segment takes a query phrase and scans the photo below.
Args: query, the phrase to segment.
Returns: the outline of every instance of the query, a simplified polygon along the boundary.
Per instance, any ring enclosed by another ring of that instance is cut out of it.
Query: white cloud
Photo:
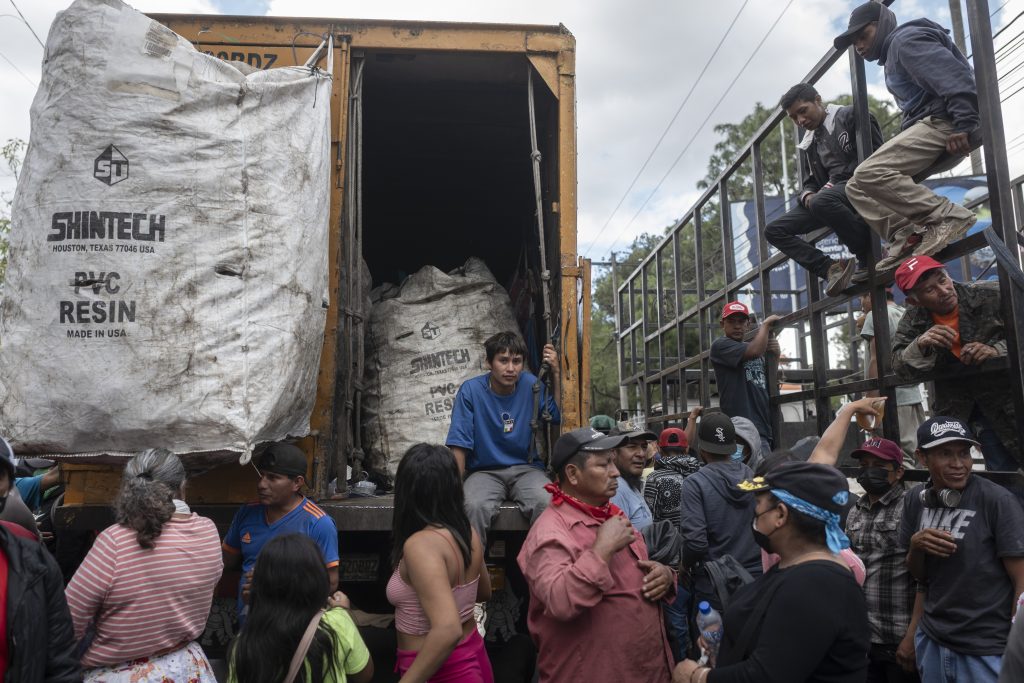
[[[743,0],[718,0],[714,2],[643,0],[627,3],[616,0],[435,0],[431,3],[409,0],[355,0],[340,5],[334,0],[270,0],[268,14],[362,18],[564,24],[577,38],[580,245],[586,248],[597,235],[724,32]],[[694,185],[705,173],[707,160],[717,138],[710,130],[715,123],[740,121],[758,101],[770,106],[791,85],[801,80],[825,52],[831,37],[846,25],[848,13],[859,0],[797,0],[657,194],[629,228],[625,226],[696,130],[784,6],[780,0],[750,0],[730,37],[634,189],[589,255],[603,257],[613,244],[626,245],[641,231],[658,231],[686,211],[698,194]],[[0,139],[29,136],[29,108],[35,89],[0,59],[0,82],[6,106],[0,109]],[[28,31],[14,19],[0,17],[0,51],[38,83],[42,50]],[[142,11],[215,13],[214,0],[138,0],[133,4]],[[42,37],[56,13],[69,3],[55,0],[24,0],[18,4]],[[948,24],[947,0],[900,0],[897,10],[901,20],[927,15]],[[844,56],[819,84],[827,98],[849,91],[848,61]],[[1009,140],[1024,127],[1024,97],[1022,93],[1004,110]],[[1024,9],[1024,0],[1011,0],[995,19],[1000,27]],[[871,94],[886,96],[876,65],[867,65]],[[1015,174],[1024,170],[1023,144],[1010,153]],[[0,189],[9,190],[11,180],[0,173]],[[1009,62],[1015,65],[1024,55],[1020,52]],[[991,0],[994,10],[1002,0]]]

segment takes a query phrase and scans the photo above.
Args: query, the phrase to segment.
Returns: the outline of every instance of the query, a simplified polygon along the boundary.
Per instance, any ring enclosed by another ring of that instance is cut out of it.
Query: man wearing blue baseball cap
[[[938,683],[950,680],[991,683],[997,682],[1012,616],[1016,609],[1016,597],[1024,591],[1024,511],[1016,497],[1001,486],[972,474],[971,447],[980,445],[964,421],[952,417],[936,415],[919,427],[917,456],[929,472],[930,480],[906,493],[900,533],[900,547],[907,549],[907,566],[915,578],[926,587],[923,602],[924,612],[915,636],[916,664],[924,683]]]

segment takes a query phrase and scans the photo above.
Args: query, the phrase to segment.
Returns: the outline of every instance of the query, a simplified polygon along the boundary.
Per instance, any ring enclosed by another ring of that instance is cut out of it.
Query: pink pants
[[[431,683],[493,683],[493,673],[483,640],[475,628],[470,634],[461,640],[447,659],[428,681]],[[417,651],[404,650],[398,649],[397,654],[396,671],[403,675],[410,668],[418,653]]]

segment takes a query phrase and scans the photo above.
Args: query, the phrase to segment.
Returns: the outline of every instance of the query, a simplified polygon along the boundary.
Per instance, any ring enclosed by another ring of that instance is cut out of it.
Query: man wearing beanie
[[[973,212],[938,195],[916,181],[914,177],[934,167],[940,159],[951,168],[980,144],[978,103],[974,75],[969,62],[952,41],[947,30],[929,19],[918,19],[899,25],[893,12],[879,2],[867,2],[853,9],[847,30],[833,41],[836,49],[843,50],[852,45],[861,57],[884,67],[886,85],[902,111],[902,131],[879,148],[857,167],[845,190],[855,210],[888,245],[888,256],[875,265],[878,272],[890,271],[909,255],[931,255],[964,236],[977,219]]]

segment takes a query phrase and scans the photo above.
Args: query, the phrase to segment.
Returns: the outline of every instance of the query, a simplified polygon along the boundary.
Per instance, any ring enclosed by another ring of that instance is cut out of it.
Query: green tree
[[[591,386],[592,409],[594,413],[612,414],[619,406],[619,365],[616,350],[615,294],[613,290],[611,270],[605,267],[595,278],[593,285],[591,356],[592,381]],[[752,112],[737,123],[725,123],[715,126],[714,131],[720,138],[708,162],[706,176],[697,184],[702,190],[710,187],[733,162],[774,111],[758,103]],[[780,135],[787,134],[787,162],[789,166],[789,193],[796,193],[800,183],[793,123],[786,119],[768,135],[762,146],[765,196],[782,195],[785,189]],[[722,227],[719,201],[716,197],[705,205],[701,213],[705,292],[715,292],[726,284],[721,235]],[[695,230],[692,223],[682,229],[679,236],[680,306],[685,312],[697,303],[696,288]],[[671,224],[658,234],[645,233],[636,238],[625,253],[619,255],[616,276],[617,284],[621,285],[640,263],[672,229]],[[675,316],[674,261],[666,258],[662,263],[663,284],[668,288],[656,296],[641,297],[651,306],[660,305],[663,319]],[[727,188],[729,201],[748,200],[754,196],[752,160],[748,158],[730,178]],[[899,120],[890,104],[869,96],[869,109],[881,124],[884,139],[890,139],[899,129]],[[670,340],[664,355],[678,358],[680,341],[684,355],[694,355],[698,340],[695,328],[687,328],[683,340]],[[652,292],[656,285],[652,270],[644,284]],[[849,95],[831,100],[841,105],[852,103]],[[647,320],[655,320],[657,311],[647,310]],[[624,312],[624,320],[637,319]],[[635,313],[640,314],[638,300]],[[654,329],[649,323],[647,333]]]
[[[6,193],[0,193],[0,292],[2,289],[6,272],[9,244],[9,238],[11,223],[11,207],[13,198]],[[17,181],[24,154],[27,144],[22,140],[16,138],[8,140],[0,149],[0,155]]]

